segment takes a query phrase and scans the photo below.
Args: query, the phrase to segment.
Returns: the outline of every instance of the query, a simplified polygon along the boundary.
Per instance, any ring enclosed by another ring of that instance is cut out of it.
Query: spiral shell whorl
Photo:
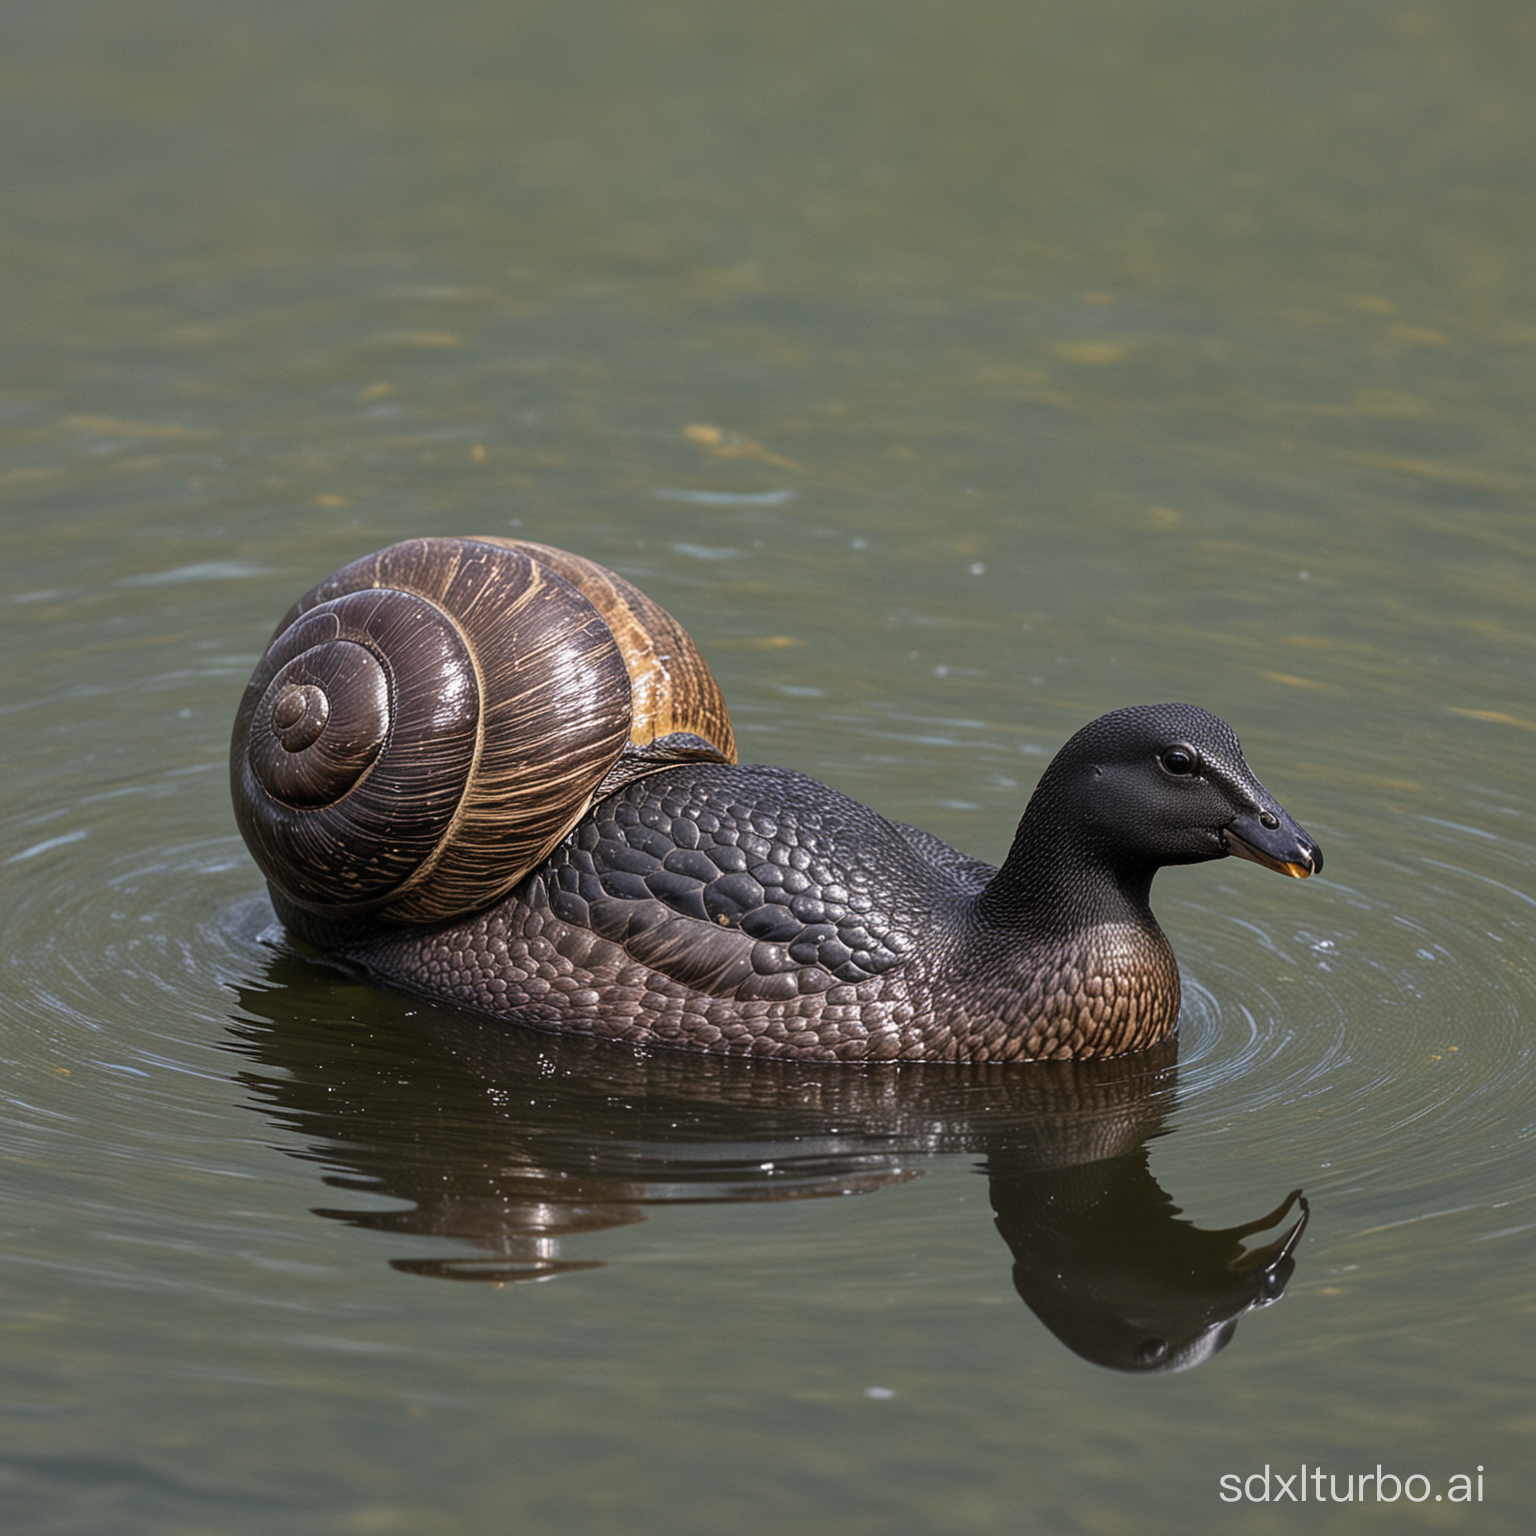
[[[681,730],[711,740],[721,760],[735,760],[728,717],[709,671],[674,619],[611,572],[563,552],[493,539],[410,540],[355,562],[310,590],[287,615],[245,692],[232,744],[232,785],[240,829],[268,880],[298,905],[335,916],[368,915],[404,922],[429,922],[460,916],[498,900],[569,831],[630,739],[642,744]],[[656,703],[654,679],[670,672],[704,678],[699,705]],[[637,721],[632,703],[637,692],[647,707]]]

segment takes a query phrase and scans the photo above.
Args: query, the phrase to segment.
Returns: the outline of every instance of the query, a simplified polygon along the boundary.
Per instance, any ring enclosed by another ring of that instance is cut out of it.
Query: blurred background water
[[[1389,1505],[1395,1527],[1520,1531],[1532,1500],[1533,1025],[1536,856],[1531,800],[1536,634],[1536,13],[1522,3],[1244,3],[571,3],[13,0],[0,15],[0,605],[5,792],[0,804],[0,1514],[18,1536],[221,1532],[1093,1532],[1292,1529],[1289,1505],[1222,1501],[1221,1477],[1310,1468],[1428,1478],[1429,1498]],[[1123,703],[1187,697],[1233,722],[1259,775],[1326,849],[1325,876],[1301,886],[1236,862],[1164,873],[1154,894],[1187,976],[1179,1067],[1083,1120],[1079,1083],[753,1078],[514,1041],[328,974],[260,941],[271,912],[229,817],[224,758],[237,693],[287,603],[331,568],[398,537],[466,531],[558,542],[620,569],[683,619],[725,685],[745,758],[783,762],[995,860],[1047,756],[1088,716]],[[1208,1233],[1253,1222],[1302,1187],[1312,1208],[1286,1292],[1202,1366],[1176,1374],[1108,1370],[1054,1331],[1029,1278],[1052,1254],[1044,1209],[1137,1210],[1127,1263],[1183,1224]],[[1328,1501],[1302,1512],[1309,1529],[1355,1529],[1364,1512]],[[1452,1478],[1482,1471],[1480,1503],[1451,1503]]]

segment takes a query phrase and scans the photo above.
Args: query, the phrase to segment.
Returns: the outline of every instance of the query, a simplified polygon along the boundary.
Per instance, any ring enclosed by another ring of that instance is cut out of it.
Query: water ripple
[[[0,1097],[7,1106],[8,1140],[75,1114],[88,1121],[96,1146],[117,1134],[128,1144],[173,1142],[187,1114],[186,1078],[228,1080],[228,1061],[220,1046],[230,1015],[229,981],[263,963],[253,924],[265,902],[245,903],[246,928],[230,920],[229,888],[250,883],[245,853],[233,834],[138,851],[101,863],[93,827],[77,827],[11,856],[25,860],[28,899],[6,907],[0,941],[7,976],[4,999],[6,1078]],[[158,1120],[145,1112],[156,1102],[168,1113]]]
[[[1186,971],[1176,1130],[1196,1150],[1237,1130],[1247,1158],[1272,1162],[1313,1195],[1373,1190],[1372,1231],[1444,1211],[1475,1211],[1455,1229],[1463,1239],[1528,1232],[1529,1160],[1536,1119],[1531,1022],[1536,1016],[1536,904],[1510,881],[1473,866],[1474,845],[1447,826],[1410,872],[1382,865],[1353,886],[1321,880],[1255,908],[1233,875],[1231,904],[1224,906],[1225,870],[1181,903],[1177,892],[1160,904]],[[87,1126],[98,1152],[129,1160],[232,1162],[215,1147],[193,1147],[197,1120],[228,1108],[228,1034],[242,988],[266,986],[272,955],[258,940],[271,915],[234,834],[165,842],[100,862],[99,817],[122,813],[105,804],[78,806],[68,822],[15,838],[9,862],[29,884],[29,899],[6,908],[0,940],[5,966],[5,1146],[32,1157],[69,1125]],[[220,1085],[189,1093],[192,1080]]]
[[[1196,1134],[1217,1134],[1244,1120],[1244,1136],[1293,1152],[1299,1140],[1317,1145],[1320,1162],[1340,1179],[1390,1180],[1401,1191],[1459,1184],[1485,1209],[1530,1186],[1528,1148],[1535,1098],[1532,1019],[1536,1019],[1536,987],[1527,957],[1536,951],[1528,897],[1505,887],[1518,904],[1486,902],[1490,877],[1446,859],[1423,859],[1420,879],[1405,883],[1400,871],[1367,889],[1333,884],[1311,892],[1306,925],[1261,924],[1206,910],[1196,940],[1180,945],[1187,977],[1181,1054],[1181,1128]]]

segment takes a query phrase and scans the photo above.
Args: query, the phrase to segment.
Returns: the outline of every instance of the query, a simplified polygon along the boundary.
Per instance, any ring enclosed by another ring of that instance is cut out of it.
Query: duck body
[[[1148,904],[1156,868],[1237,854],[1298,877],[1321,867],[1321,852],[1254,777],[1231,730],[1216,717],[1186,704],[1120,709],[1082,728],[1046,770],[1000,869],[969,857],[927,833],[895,823],[819,782],[785,768],[698,761],[644,773],[603,792],[562,841],[502,900],[471,916],[424,927],[315,915],[273,890],[280,916],[294,933],[379,982],[520,1024],[670,1048],[815,1060],[1005,1061],[1113,1056],[1155,1045],[1176,1031],[1180,1002],[1178,963]]]

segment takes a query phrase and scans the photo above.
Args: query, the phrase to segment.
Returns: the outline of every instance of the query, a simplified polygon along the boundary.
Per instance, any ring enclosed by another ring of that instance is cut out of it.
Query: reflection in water
[[[920,1160],[938,1153],[980,1153],[999,1230],[1014,1255],[1014,1283],[1025,1302],[1072,1351],[1097,1364],[1133,1371],[1179,1370],[1207,1359],[1230,1341],[1240,1314],[1280,1298],[1308,1215],[1299,1191],[1263,1218],[1221,1231],[1200,1231],[1184,1219],[1149,1171],[1147,1142],[1161,1132],[1175,1099],[1176,1045],[1122,1060],[1001,1066],[877,1065],[846,1068],[665,1053],[639,1054],[607,1042],[533,1033],[412,1006],[394,1030],[327,1022],[284,1001],[289,979],[308,1003],[316,999],[309,964],[280,955],[272,962],[269,987],[243,989],[238,1049],[256,1063],[239,1074],[274,1122],[305,1137],[300,1157],[323,1164],[327,1185],[411,1202],[401,1209],[325,1208],[317,1213],[362,1228],[474,1242],[481,1256],[395,1259],[394,1268],[438,1278],[505,1281],[546,1278],[603,1262],[567,1256],[568,1239],[644,1219],[644,1207],[692,1201],[770,1201],[864,1193],[917,1176]],[[1269,1243],[1245,1251],[1242,1239],[1276,1226],[1296,1209],[1296,1222]]]
[[[1021,1296],[1052,1332],[1077,1353],[1099,1364],[1126,1370],[1174,1371],[1201,1364],[1230,1342],[1240,1314],[1280,1298],[1294,1268],[1294,1251],[1307,1222],[1308,1206],[1298,1190],[1267,1215],[1233,1228],[1205,1232],[1178,1218],[1178,1210],[1150,1173],[1144,1143],[1121,1156],[1073,1167],[1022,1172],[987,1162],[997,1226],[1015,1255],[1014,1282]],[[1288,1230],[1269,1243],[1246,1251],[1242,1239],[1276,1226],[1299,1206],[1300,1216]]]

